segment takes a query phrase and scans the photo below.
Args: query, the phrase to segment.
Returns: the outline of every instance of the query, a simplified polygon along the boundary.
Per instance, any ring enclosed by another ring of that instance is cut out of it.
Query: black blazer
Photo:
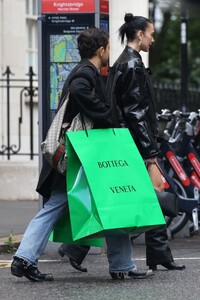
[[[112,106],[108,98],[104,83],[98,71],[94,65],[87,60],[82,60],[72,71],[69,75],[64,85],[62,93],[61,102],[62,104],[62,98],[67,92],[69,87],[70,94],[69,107],[68,105],[67,113],[65,117],[67,122],[71,122],[78,112],[83,113],[91,119],[94,123],[94,129],[102,128],[119,127],[119,124],[117,122],[118,118],[115,116],[115,111]],[[52,190],[66,191],[66,177],[61,175],[54,170],[45,160],[40,174],[38,183],[36,189],[37,192],[43,196],[48,199],[50,197]]]

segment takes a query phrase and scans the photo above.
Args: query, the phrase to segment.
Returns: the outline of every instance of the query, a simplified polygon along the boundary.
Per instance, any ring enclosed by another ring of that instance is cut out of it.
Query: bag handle
[[[80,113],[80,114],[82,126],[85,132],[87,137],[88,137],[88,133],[84,119],[84,118],[81,112]]]

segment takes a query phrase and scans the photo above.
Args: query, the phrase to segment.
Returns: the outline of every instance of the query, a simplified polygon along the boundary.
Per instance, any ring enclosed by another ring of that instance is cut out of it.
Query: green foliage
[[[11,232],[8,237],[8,239],[6,243],[7,247],[7,251],[8,253],[12,253],[16,251],[16,249],[13,242],[13,236],[12,232]]]
[[[180,84],[181,78],[181,11],[177,10],[173,10],[173,14],[169,11],[167,16],[165,12],[163,12],[163,25],[159,31],[155,35],[155,42],[150,51],[150,66],[153,71],[152,79],[156,81],[160,80],[164,82],[168,82],[172,81]],[[186,67],[188,71],[188,83],[200,83],[200,51],[199,28],[200,23],[199,18],[192,16],[188,13],[187,26],[187,45],[188,61]],[[168,17],[170,12],[170,18]]]
[[[155,60],[157,61],[150,61],[150,65],[153,70],[153,79],[158,79],[162,78],[162,80],[167,82],[171,80],[179,82],[180,78],[180,67],[181,59],[180,52],[181,48],[180,35],[180,16],[177,16],[174,20],[170,20],[167,26],[166,34],[163,43],[160,48],[159,43],[160,41],[158,36],[159,32],[155,38],[155,42],[152,49],[150,51],[156,51],[157,47],[162,50],[156,54],[160,57]]]
[[[200,48],[199,31],[199,27],[200,23],[199,19],[195,18],[193,18],[188,20],[188,68],[189,73],[188,74],[189,81],[195,83],[200,83]]]

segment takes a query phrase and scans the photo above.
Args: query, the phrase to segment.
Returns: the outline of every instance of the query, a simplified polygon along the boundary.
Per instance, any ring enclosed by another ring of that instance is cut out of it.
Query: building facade
[[[41,8],[41,0],[1,0],[0,3],[0,155],[0,171],[3,175],[0,179],[0,188],[5,191],[1,193],[0,200],[14,199],[37,199],[38,196],[35,191],[35,186],[38,178],[39,166],[39,142],[40,123],[38,127],[38,96],[37,91],[38,69],[38,42],[40,39],[38,28],[38,12]],[[124,16],[125,12],[131,12],[135,15],[141,15],[148,16],[148,0],[136,1],[138,0],[109,0],[109,22],[111,46],[110,63],[112,65],[122,49],[118,36],[118,29],[124,21]],[[30,66],[32,71],[34,94],[30,102],[30,91],[29,87],[30,71]],[[148,61],[148,56],[144,54],[143,58],[146,65]],[[14,155],[20,146],[20,153],[27,155]],[[8,146],[10,150],[10,155],[5,155]],[[30,160],[30,149],[30,147],[33,154]],[[32,140],[30,140],[30,132],[32,135]],[[81,0],[70,2],[81,2]],[[30,117],[32,124],[30,123]]]

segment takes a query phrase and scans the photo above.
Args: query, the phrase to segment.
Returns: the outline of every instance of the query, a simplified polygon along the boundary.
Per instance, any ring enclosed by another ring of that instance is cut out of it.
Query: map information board
[[[48,29],[47,33],[49,46],[47,51],[48,59],[49,71],[47,75],[50,84],[49,88],[50,96],[50,102],[49,104],[52,117],[55,113],[59,102],[65,80],[70,72],[80,60],[80,56],[77,47],[77,38],[80,33],[84,30],[89,27],[94,26],[94,14],[86,14],[54,14],[48,15],[46,20]]]

